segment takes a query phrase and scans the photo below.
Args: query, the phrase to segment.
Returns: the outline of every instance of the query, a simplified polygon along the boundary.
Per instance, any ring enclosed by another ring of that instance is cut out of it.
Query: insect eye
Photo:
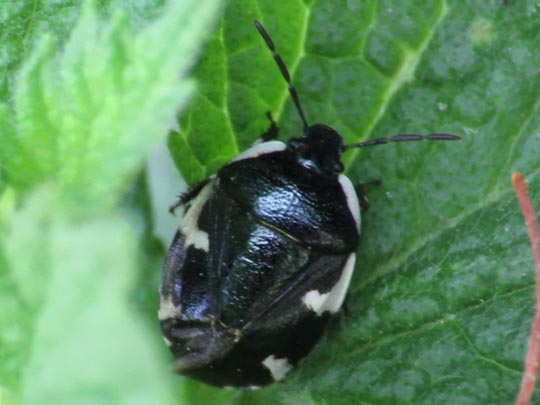
[[[335,163],[334,168],[336,172],[336,173],[340,173],[344,171],[344,166],[342,162],[339,161]]]

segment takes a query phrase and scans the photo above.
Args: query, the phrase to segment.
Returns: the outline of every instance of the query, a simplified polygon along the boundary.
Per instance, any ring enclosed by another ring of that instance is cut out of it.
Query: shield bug
[[[358,195],[350,180],[342,172],[341,154],[349,149],[393,142],[428,140],[456,140],[458,136],[446,134],[417,135],[403,134],[346,145],[337,131],[324,124],[309,125],[287,68],[262,24],[255,21],[256,27],[273,56],[288,88],[303,125],[303,134],[284,143],[276,140],[279,129],[269,113],[270,126],[254,146],[234,158],[216,173],[190,188],[171,209],[185,206],[184,216],[168,252],[161,284],[159,318],[165,340],[176,359],[174,366],[177,372],[212,385],[242,387],[262,386],[281,379],[309,352],[319,339],[328,320],[342,305],[355,266],[355,254],[360,232],[362,194]]]

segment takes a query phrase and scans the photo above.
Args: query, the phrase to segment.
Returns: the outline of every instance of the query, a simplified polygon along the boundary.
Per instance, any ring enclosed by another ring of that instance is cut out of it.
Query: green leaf
[[[533,262],[524,226],[509,181],[511,172],[518,169],[530,180],[533,197],[540,198],[538,168],[540,121],[540,53],[535,34],[540,28],[536,2],[462,1],[354,1],[278,3],[236,0],[227,5],[225,16],[194,72],[200,83],[195,100],[180,120],[181,131],[170,135],[169,143],[175,161],[189,184],[201,179],[249,145],[268,127],[263,113],[269,109],[279,123],[282,139],[301,135],[301,123],[269,51],[252,25],[254,19],[262,20],[291,72],[309,122],[323,122],[339,130],[347,143],[400,133],[455,133],[463,136],[462,142],[412,143],[350,151],[345,154],[346,172],[355,182],[382,179],[382,186],[368,189],[371,206],[363,218],[361,241],[349,299],[350,317],[336,319],[315,349],[284,382],[251,393],[239,392],[232,403],[267,404],[435,403],[464,404],[512,402],[518,390],[533,310]],[[197,404],[214,390],[191,389],[191,403]],[[225,395],[214,403],[228,401]]]
[[[12,218],[13,229],[7,247],[10,257],[24,258],[19,249],[37,251],[38,244],[43,252],[43,261],[36,257],[26,262],[15,264],[15,276],[22,277],[21,270],[31,271],[34,277],[41,275],[33,285],[17,284],[27,288],[26,294],[21,294],[21,300],[25,302],[36,319],[26,318],[26,322],[32,321],[31,335],[20,341],[31,346],[22,370],[20,395],[23,403],[57,404],[62,403],[171,403],[174,391],[172,377],[167,368],[159,336],[146,327],[129,303],[129,295],[134,282],[137,253],[132,224],[117,214],[108,214],[75,224],[63,216],[61,208],[50,204],[50,190],[41,190],[28,199],[27,205]],[[48,219],[47,213],[53,211],[59,216]],[[33,277],[23,277],[26,284]]]
[[[208,31],[212,26],[219,4],[215,0],[169,2],[159,14],[161,2],[157,2],[145,23],[134,21],[132,14],[116,9],[111,19],[91,1],[86,1],[68,39],[55,38],[54,31],[42,37],[29,54],[9,54],[14,58],[21,57],[21,69],[11,80],[9,103],[0,105],[0,348],[0,402],[52,404],[75,403],[174,403],[180,394],[168,365],[170,360],[157,324],[157,279],[161,271],[163,247],[149,235],[146,185],[136,181],[150,151],[164,141],[170,125],[186,102],[194,86],[187,74]],[[150,323],[147,315],[151,310],[154,314]],[[131,192],[136,185],[141,193]]]
[[[45,39],[22,69],[15,92],[16,124],[7,120],[5,110],[1,119],[9,123],[8,130],[0,133],[0,141],[10,146],[0,153],[7,173],[12,183],[26,188],[50,178],[55,178],[69,194],[73,194],[77,206],[89,202],[81,200],[83,195],[107,206],[114,202],[124,187],[125,177],[114,176],[105,181],[94,181],[114,171],[132,175],[151,146],[167,130],[172,117],[186,99],[191,87],[188,82],[178,82],[178,76],[188,68],[198,44],[197,37],[198,27],[207,14],[207,7],[178,17],[171,5],[158,25],[149,26],[137,36],[131,31],[125,18],[119,15],[102,29],[94,7],[90,6],[83,12],[61,57],[54,60],[54,47],[50,39]]]
[[[3,56],[0,63],[0,101],[8,100],[13,90],[14,83],[13,76],[19,68],[24,56],[38,44],[45,33],[53,35],[55,39],[62,43],[66,41],[80,13],[81,0],[57,0],[53,2],[44,0],[11,0],[0,3],[0,52]],[[140,28],[158,15],[162,8],[164,0],[98,0],[97,4],[101,15],[106,16],[120,9],[127,15],[132,25]]]

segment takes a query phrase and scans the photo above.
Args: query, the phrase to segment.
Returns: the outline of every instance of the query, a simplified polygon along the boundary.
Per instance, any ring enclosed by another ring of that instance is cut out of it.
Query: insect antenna
[[[368,140],[361,142],[342,146],[342,150],[347,150],[347,149],[372,146],[386,144],[390,142],[409,142],[426,140],[441,141],[450,141],[459,140],[462,138],[458,135],[448,134],[435,133],[427,135],[411,134],[400,134],[390,137],[384,137]]]
[[[259,21],[255,21],[255,25],[260,34],[264,40],[269,49],[272,53],[275,61],[282,75],[286,81],[288,85],[288,90],[291,96],[302,121],[304,127],[304,131],[308,129],[309,125],[308,124],[302,107],[299,98],[296,88],[292,84],[290,74],[282,58],[279,53],[277,53],[275,46],[271,38],[264,27]]]

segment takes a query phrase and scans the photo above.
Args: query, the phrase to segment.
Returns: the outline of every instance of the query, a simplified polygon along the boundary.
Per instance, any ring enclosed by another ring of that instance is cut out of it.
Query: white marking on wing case
[[[231,162],[239,161],[244,159],[253,158],[266,154],[279,151],[282,151],[286,149],[286,145],[280,141],[269,141],[267,142],[260,143],[248,149],[241,153],[231,160]]]
[[[351,213],[356,223],[359,230],[361,221],[360,208],[358,198],[356,191],[350,180],[347,176],[343,175],[339,175],[338,180],[346,197],[348,206]]]
[[[354,269],[356,255],[353,252],[348,258],[342,271],[340,278],[329,292],[322,294],[317,290],[312,290],[306,293],[302,298],[302,302],[310,309],[315,312],[320,316],[326,311],[327,311],[333,314],[339,310],[344,300]]]
[[[158,313],[158,319],[161,321],[174,318],[180,314],[180,307],[175,307],[170,297],[161,297],[160,302]]]
[[[211,191],[215,181],[212,181],[205,186],[195,200],[193,204],[186,213],[182,221],[180,228],[181,232],[185,235],[185,247],[193,246],[206,252],[209,250],[209,238],[208,233],[198,228],[198,219],[204,207],[210,196]]]
[[[293,367],[289,362],[287,358],[277,358],[273,355],[270,355],[261,362],[271,373],[272,377],[275,381],[279,381],[283,379],[286,375]]]

